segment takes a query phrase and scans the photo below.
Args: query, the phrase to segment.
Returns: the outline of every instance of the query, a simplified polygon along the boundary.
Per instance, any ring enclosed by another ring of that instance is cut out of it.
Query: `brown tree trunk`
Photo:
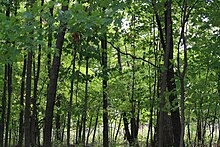
[[[25,147],[30,147],[31,143],[32,131],[31,133],[30,118],[31,112],[30,108],[31,102],[31,84],[32,68],[32,51],[31,51],[29,52],[28,52],[27,69],[26,86],[26,91],[25,108],[25,123],[24,127],[25,135]]]
[[[53,114],[54,106],[55,102],[56,94],[57,83],[59,70],[60,64],[60,60],[62,52],[62,48],[64,40],[65,31],[66,29],[65,25],[61,23],[62,24],[61,27],[62,31],[59,32],[57,36],[56,47],[58,50],[59,51],[58,55],[59,56],[55,55],[54,56],[52,67],[50,73],[50,78],[48,90],[47,100],[45,116],[44,130],[43,141],[43,146],[46,147],[50,147],[52,146],[51,141],[52,126]],[[66,11],[68,8],[68,6],[62,6],[62,11]]]

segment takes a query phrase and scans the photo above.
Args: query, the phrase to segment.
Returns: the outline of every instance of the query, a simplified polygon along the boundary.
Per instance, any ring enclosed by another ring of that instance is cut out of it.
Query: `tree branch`
[[[152,62],[140,57],[135,56],[129,53],[125,53],[121,51],[116,47],[114,45],[112,42],[108,42],[111,46],[119,52],[124,55],[129,56],[133,59],[139,59],[151,65],[156,68],[160,68],[160,67],[152,63]]]

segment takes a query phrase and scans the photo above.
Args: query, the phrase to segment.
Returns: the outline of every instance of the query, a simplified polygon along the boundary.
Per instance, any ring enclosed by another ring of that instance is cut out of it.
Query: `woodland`
[[[214,0],[82,0],[0,0],[0,120],[0,147],[124,147],[128,146],[139,147],[220,147],[220,0]]]

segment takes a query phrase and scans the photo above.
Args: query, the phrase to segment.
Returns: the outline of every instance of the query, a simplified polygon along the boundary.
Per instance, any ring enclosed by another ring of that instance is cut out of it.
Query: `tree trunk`
[[[172,28],[172,24],[171,7],[171,1],[168,1],[167,3],[165,16],[166,22],[165,21],[166,27],[166,38],[167,38],[166,42],[169,49],[169,58],[168,62],[167,79],[167,86],[168,92],[170,92],[169,100],[172,107],[178,107],[175,109],[171,109],[171,118],[173,130],[174,142],[174,147],[178,147],[180,143],[181,126],[180,119],[179,107],[176,106],[178,106],[178,102],[176,101],[177,97],[176,93],[176,86],[174,78],[174,70],[173,63],[171,62],[173,59],[173,37],[172,32],[173,32]]]
[[[46,147],[50,147],[52,146],[51,141],[52,126],[53,114],[54,106],[55,102],[56,94],[57,83],[59,70],[60,64],[60,60],[62,52],[62,48],[64,40],[65,31],[66,29],[65,25],[60,25],[63,26],[60,28],[63,30],[59,32],[57,36],[56,47],[58,50],[59,51],[58,56],[54,55],[53,64],[51,69],[49,85],[48,89],[47,102],[46,107],[44,129],[43,142],[43,146]],[[68,6],[62,6],[62,11],[66,11],[68,8]],[[62,24],[62,22],[60,23]]]
[[[26,67],[26,55],[24,58],[23,68],[22,75],[21,85],[20,96],[20,107],[19,122],[19,136],[18,147],[22,147],[23,143],[24,129],[23,125],[24,117],[23,119],[24,115],[24,97],[25,83]]]
[[[2,99],[2,109],[1,113],[2,112],[1,116],[0,129],[0,146],[1,146],[3,147],[4,143],[4,136],[5,120],[6,104],[6,99],[7,85],[7,81],[8,69],[7,64],[5,64],[5,68],[4,79],[3,94]]]
[[[69,106],[68,115],[67,130],[67,146],[69,147],[70,143],[70,135],[71,119],[72,106],[73,90],[74,86],[74,82],[75,76],[74,78],[75,72],[75,68],[76,54],[76,50],[74,45],[73,48],[73,57],[72,61],[73,59],[72,63],[73,61],[72,70],[71,82],[70,95],[70,99]]]
[[[55,137],[57,142],[58,142],[59,145],[61,138],[61,130],[60,117],[61,117],[60,114],[60,107],[61,95],[58,95],[57,98],[56,104],[57,112],[55,122],[56,120],[56,137]]]
[[[30,108],[31,102],[31,81],[32,71],[31,73],[32,69],[32,51],[31,51],[29,52],[28,53],[27,69],[26,86],[26,91],[25,108],[25,127],[24,125],[25,133],[25,147],[30,147],[31,143],[32,131],[31,133],[30,118],[31,112]]]
[[[78,102],[78,96],[79,86],[80,72],[81,66],[82,56],[80,50],[80,46],[79,48],[79,52],[78,50],[79,54],[78,67],[77,77],[76,90],[76,103],[75,101],[77,109],[79,112],[80,107],[79,109]],[[78,112],[77,117],[77,121],[76,132],[75,142],[77,145],[79,140],[77,139],[81,138],[81,131],[79,131],[80,129],[80,124],[79,126],[80,122],[80,115]]]
[[[98,108],[95,122],[95,126],[92,140],[92,144],[94,144],[95,141],[96,131],[98,123],[99,113],[99,109],[101,108]]]
[[[107,84],[108,80],[107,73],[107,38],[105,33],[104,36],[102,40],[101,39],[102,55],[102,60],[103,76],[102,84],[103,90],[103,145],[104,147],[108,147],[109,146],[108,135],[108,106],[107,93],[106,89],[107,91]]]
[[[87,105],[88,99],[88,81],[89,81],[88,77],[89,79],[88,75],[89,61],[89,59],[87,55],[86,57],[86,78],[85,91],[84,104],[83,115],[82,119],[83,117],[82,123],[83,121],[83,130],[82,139],[82,143],[85,147],[86,143],[86,128],[87,114],[87,107],[88,103]]]
[[[12,65],[10,64],[8,64],[8,103],[7,114],[6,125],[5,140],[5,147],[8,147],[8,144],[10,147],[10,143],[9,145],[8,142],[9,128],[11,113],[11,103],[12,87]]]

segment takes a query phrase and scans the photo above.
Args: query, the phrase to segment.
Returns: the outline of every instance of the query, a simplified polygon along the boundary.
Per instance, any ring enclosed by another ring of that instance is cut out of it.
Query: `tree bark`
[[[107,38],[105,33],[104,36],[102,40],[101,39],[102,55],[102,60],[103,76],[102,84],[103,92],[103,145],[104,147],[108,147],[109,146],[108,135],[108,106],[107,93],[106,89],[107,90],[108,77],[107,72]]]
[[[58,34],[57,36],[56,47],[58,50],[59,51],[58,56],[54,55],[52,67],[50,73],[50,78],[48,90],[47,100],[45,116],[45,120],[43,140],[43,146],[46,147],[50,147],[52,146],[51,141],[52,126],[53,114],[54,106],[55,102],[56,94],[57,83],[59,70],[60,64],[60,60],[62,52],[62,47],[64,42],[64,38],[66,29],[65,25],[61,23],[61,30]],[[68,8],[68,6],[62,6],[62,11],[66,11]]]
[[[24,127],[25,135],[25,147],[30,147],[31,143],[31,139],[32,135],[30,123],[31,109],[30,111],[31,99],[31,84],[32,68],[32,51],[30,51],[28,52],[27,69],[26,86],[26,91],[25,108],[25,123]]]
[[[20,107],[19,122],[19,136],[18,147],[22,147],[23,143],[24,129],[23,125],[24,117],[23,119],[24,115],[24,97],[25,83],[26,67],[26,57],[24,57],[23,69],[22,74],[21,86],[20,95]]]

